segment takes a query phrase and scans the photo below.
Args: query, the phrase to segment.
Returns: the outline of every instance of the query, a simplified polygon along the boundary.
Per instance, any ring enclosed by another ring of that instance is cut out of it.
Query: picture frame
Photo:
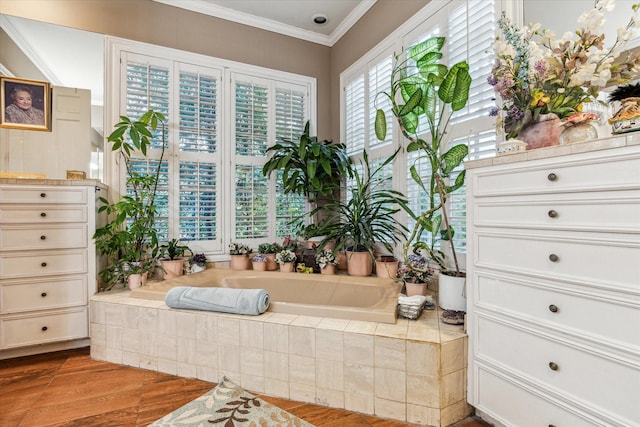
[[[13,129],[41,131],[51,131],[51,90],[49,82],[14,77],[0,76],[0,127]]]

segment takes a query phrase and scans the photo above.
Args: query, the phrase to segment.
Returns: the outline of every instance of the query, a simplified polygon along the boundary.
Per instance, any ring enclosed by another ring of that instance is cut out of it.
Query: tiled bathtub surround
[[[472,411],[466,402],[467,338],[461,327],[441,324],[435,311],[426,311],[417,322],[400,318],[395,325],[389,324],[292,315],[267,312],[260,316],[245,316],[208,312],[169,309],[163,302],[129,298],[129,291],[120,290],[97,294],[90,301],[91,330],[91,356],[96,359],[214,382],[226,375],[248,390],[289,399],[320,404],[403,421],[433,426],[448,425],[463,418]]]

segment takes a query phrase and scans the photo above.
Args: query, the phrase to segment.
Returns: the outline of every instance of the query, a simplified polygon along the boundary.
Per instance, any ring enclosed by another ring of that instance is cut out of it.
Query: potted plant
[[[163,273],[163,279],[170,279],[179,276],[183,274],[184,264],[182,257],[187,253],[192,253],[187,245],[180,245],[179,239],[171,239],[171,240],[161,245],[159,249],[159,255]]]
[[[407,262],[402,264],[398,269],[396,277],[404,283],[405,291],[406,296],[421,295],[426,295],[426,292],[429,282],[433,276],[433,269],[429,268],[427,260],[422,256],[418,254],[410,254],[407,258]]]
[[[267,269],[267,256],[264,254],[257,254],[252,257],[252,262],[253,270],[260,271],[266,271]]]
[[[298,259],[294,251],[287,249],[283,249],[275,254],[275,261],[279,264],[281,272],[293,272],[293,263]]]
[[[229,243],[229,250],[231,258],[230,265],[232,269],[237,270],[245,270],[249,269],[251,249],[247,245],[235,242]]]
[[[258,249],[258,254],[262,254],[266,255],[267,260],[267,264],[266,269],[269,271],[273,271],[277,269],[277,266],[275,258],[275,254],[283,249],[279,244],[275,243],[262,243],[264,244],[259,244]]]
[[[128,192],[112,203],[104,197],[98,198],[101,205],[98,209],[99,213],[105,212],[110,219],[103,227],[97,228],[93,236],[97,250],[105,259],[106,267],[100,271],[101,289],[107,290],[126,277],[127,266],[143,266],[149,271],[157,254],[158,245],[157,232],[154,226],[156,211],[155,202],[159,177],[164,153],[166,134],[166,120],[162,114],[150,109],[137,120],[122,116],[107,140],[112,143],[112,151],[116,152],[126,167]],[[139,173],[131,167],[130,156],[133,151],[140,151],[144,156],[152,143],[153,133],[159,126],[161,127],[162,149],[156,168],[149,174]]]
[[[333,251],[329,249],[322,249],[316,252],[316,263],[319,265],[321,274],[326,274],[331,275],[335,274],[336,268],[338,261]]]
[[[406,228],[394,219],[394,215],[400,210],[396,205],[406,205],[406,199],[400,192],[387,188],[391,177],[379,177],[380,171],[394,160],[399,150],[372,170],[366,150],[363,154],[363,159],[361,163],[362,173],[353,170],[354,183],[345,200],[335,200],[329,203],[325,207],[333,216],[327,227],[327,234],[320,247],[324,248],[325,244],[331,240],[335,241],[335,251],[347,249],[347,270],[350,275],[363,276],[371,275],[375,258],[376,244],[381,244],[389,252],[393,252],[393,244],[399,244],[402,238]]]
[[[382,278],[387,278],[394,279],[397,277],[398,267],[398,260],[394,255],[379,255],[375,262],[376,268],[376,273],[377,277]]]
[[[207,258],[205,254],[203,253],[195,253],[190,259],[191,269],[191,273],[197,273],[206,270],[207,266]]]
[[[404,202],[402,206],[415,222],[404,247],[404,263],[410,268],[409,254],[413,251],[422,251],[440,266],[439,300],[440,306],[446,309],[465,310],[464,287],[466,274],[460,269],[453,243],[453,231],[448,216],[446,204],[451,194],[464,185],[465,171],[463,170],[452,180],[452,174],[462,163],[468,152],[467,144],[447,145],[447,128],[452,115],[466,106],[471,82],[468,64],[464,61],[457,63],[450,68],[438,62],[442,57],[441,50],[445,41],[445,37],[432,37],[412,47],[403,55],[397,55],[397,64],[393,67],[390,91],[381,93],[390,100],[392,112],[404,137],[408,140],[407,151],[420,153],[410,168],[411,176],[429,203],[423,212],[415,212]],[[441,233],[451,242],[452,268],[448,268],[443,252],[436,249],[436,243]],[[375,124],[376,136],[383,141],[386,136],[386,121],[384,111],[378,109]],[[430,176],[421,177],[415,164],[426,160],[431,167]],[[426,123],[429,131],[429,138],[423,140],[419,133],[421,123]],[[454,286],[443,282],[442,277],[451,278],[458,283]],[[456,301],[445,301],[455,286],[452,296],[457,296]],[[422,236],[428,233],[431,237],[428,241],[422,240]]]

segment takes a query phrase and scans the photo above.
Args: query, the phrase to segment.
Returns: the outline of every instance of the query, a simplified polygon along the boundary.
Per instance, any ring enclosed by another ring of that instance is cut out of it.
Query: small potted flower
[[[427,286],[429,281],[433,274],[433,269],[429,267],[427,261],[423,256],[416,254],[410,254],[408,257],[409,264],[403,263],[398,270],[397,277],[405,283],[405,292],[407,296],[420,295],[426,295]]]
[[[191,262],[191,273],[197,273],[206,270],[207,264],[207,259],[205,254],[203,253],[196,253],[198,254],[194,254],[190,260]]]
[[[245,270],[249,269],[251,249],[246,245],[240,243],[232,242],[229,246],[229,250],[231,257],[231,268],[235,270]]]
[[[284,249],[275,254],[275,261],[279,264],[281,272],[293,272],[293,263],[296,261],[297,257],[294,251],[286,249]]]
[[[275,254],[283,248],[279,244],[275,243],[263,243],[258,246],[258,253],[266,255],[267,259],[267,267],[266,267],[268,271],[273,271],[277,269],[277,265],[275,259]]]
[[[316,255],[316,263],[319,265],[321,274],[327,274],[331,275],[335,274],[336,266],[338,263],[337,259],[333,251],[329,249],[325,249],[317,252]]]
[[[252,260],[253,270],[258,271],[266,271],[267,269],[267,255],[265,254],[257,254],[252,257]]]

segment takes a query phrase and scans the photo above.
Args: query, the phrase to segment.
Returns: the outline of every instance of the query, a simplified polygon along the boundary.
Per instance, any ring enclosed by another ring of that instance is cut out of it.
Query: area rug
[[[295,427],[314,427],[313,425],[276,406],[256,397],[235,384],[225,376],[222,381],[214,388],[205,394],[190,402],[151,424],[150,426],[191,426],[254,427],[270,426]]]

